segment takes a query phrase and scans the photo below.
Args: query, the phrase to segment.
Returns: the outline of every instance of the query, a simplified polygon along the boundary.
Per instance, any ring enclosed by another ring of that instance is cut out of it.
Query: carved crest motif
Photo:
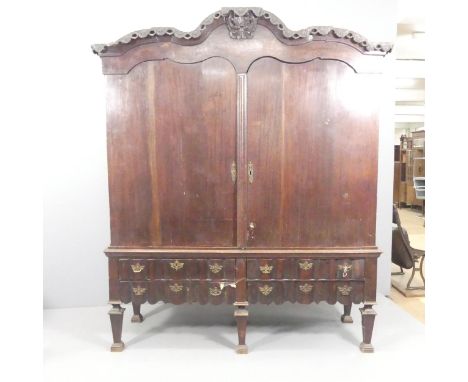
[[[234,10],[230,10],[224,17],[226,22],[226,25],[229,31],[230,37],[234,39],[248,39],[252,38],[256,29],[257,25],[257,18],[251,10],[245,10],[245,13],[238,9],[235,13]]]

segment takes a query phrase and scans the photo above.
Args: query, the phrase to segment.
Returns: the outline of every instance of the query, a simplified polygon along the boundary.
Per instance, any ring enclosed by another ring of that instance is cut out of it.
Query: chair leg
[[[399,269],[400,267],[400,271],[398,272],[392,272],[391,275],[403,275],[405,274],[402,267],[400,265]]]
[[[425,279],[423,275],[423,271],[422,269],[424,258],[425,257],[420,257],[422,258],[415,258],[411,276],[407,284],[406,290],[424,290],[425,288]],[[423,282],[423,286],[416,287],[412,287],[411,284],[415,275],[416,271],[419,271],[421,275]],[[416,264],[419,260],[420,262],[419,268],[416,268]]]
[[[425,257],[424,255],[421,259],[419,269],[420,275],[423,281],[423,284],[425,288],[425,279],[423,271],[423,266]]]
[[[409,280],[408,281],[406,289],[414,289],[410,286],[413,279],[415,275],[416,269],[416,264],[414,263],[412,268],[412,272]]]

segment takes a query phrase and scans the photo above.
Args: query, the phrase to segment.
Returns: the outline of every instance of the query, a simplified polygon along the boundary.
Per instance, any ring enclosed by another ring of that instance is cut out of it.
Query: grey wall
[[[207,15],[223,6],[245,6],[245,0],[222,3],[218,1],[182,1],[163,3],[145,1],[129,6],[124,2],[115,0],[95,2],[90,6],[83,4],[60,4],[54,11],[61,14],[54,25],[48,25],[51,41],[48,69],[39,75],[48,76],[49,87],[44,89],[44,98],[35,100],[51,111],[43,129],[45,135],[44,242],[44,307],[50,308],[101,305],[107,303],[107,265],[103,250],[109,243],[109,216],[108,205],[105,130],[105,93],[99,58],[91,53],[90,44],[110,42],[133,30],[155,26],[173,26],[186,31],[194,29]],[[396,1],[380,0],[331,0],[327,1],[309,0],[302,2],[255,1],[252,6],[262,6],[282,19],[289,28],[298,29],[313,25],[329,25],[351,29],[375,41],[393,41],[396,31]],[[377,243],[384,252],[379,261],[378,291],[387,294],[390,287],[390,249],[393,160],[393,117],[391,93],[392,83],[388,81],[388,87],[381,92],[384,97],[380,138],[377,227]]]

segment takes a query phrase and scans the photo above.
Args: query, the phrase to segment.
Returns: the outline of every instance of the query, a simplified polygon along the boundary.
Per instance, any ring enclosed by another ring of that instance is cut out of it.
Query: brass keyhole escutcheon
[[[233,183],[236,183],[237,173],[237,168],[236,163],[234,160],[231,165],[231,178]]]
[[[350,272],[352,269],[352,265],[350,264],[346,264],[342,265],[337,266],[342,273],[342,277],[344,278],[348,278],[346,277],[350,276]]]
[[[256,225],[254,222],[250,222],[248,226],[248,240],[252,240],[255,239],[254,232]]]
[[[249,160],[248,167],[248,175],[249,183],[253,183],[254,179],[254,167],[252,162],[250,161]]]

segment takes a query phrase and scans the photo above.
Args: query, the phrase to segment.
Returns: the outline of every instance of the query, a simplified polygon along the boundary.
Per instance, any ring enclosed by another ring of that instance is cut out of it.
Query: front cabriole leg
[[[362,319],[362,323],[363,341],[360,345],[360,350],[365,353],[371,353],[375,351],[371,343],[373,329],[376,313],[370,304],[364,304],[364,308],[360,308]]]
[[[240,303],[233,303],[237,307],[234,316],[236,320],[238,333],[238,345],[235,351],[239,354],[248,354],[248,348],[245,341],[246,336],[247,322],[248,317],[247,302]]]
[[[344,313],[341,317],[341,321],[344,323],[353,323],[353,320],[350,314],[351,314],[351,312],[352,304],[348,304],[344,305]]]
[[[112,304],[112,308],[109,312],[110,319],[112,328],[113,339],[113,343],[111,347],[111,352],[121,352],[124,348],[124,344],[121,339],[122,331],[123,316],[125,309],[120,306],[120,304]]]
[[[133,310],[134,313],[131,319],[131,322],[134,323],[140,323],[143,321],[143,317],[140,311],[141,307],[141,305],[140,303],[132,302]]]

